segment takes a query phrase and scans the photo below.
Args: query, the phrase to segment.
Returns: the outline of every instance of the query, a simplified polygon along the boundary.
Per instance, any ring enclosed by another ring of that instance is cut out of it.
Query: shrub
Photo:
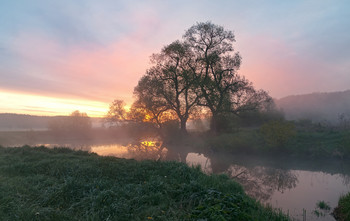
[[[350,193],[346,194],[348,195],[343,196],[339,199],[338,206],[334,209],[333,214],[334,217],[338,220],[350,220]]]
[[[271,147],[281,147],[285,146],[288,141],[296,135],[296,131],[295,126],[292,122],[282,121],[269,121],[271,122],[265,124],[261,126],[260,131],[267,145]]]

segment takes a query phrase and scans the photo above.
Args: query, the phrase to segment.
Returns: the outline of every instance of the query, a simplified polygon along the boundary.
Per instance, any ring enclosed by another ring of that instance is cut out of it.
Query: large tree
[[[142,104],[157,113],[171,112],[176,115],[180,123],[181,132],[186,133],[186,124],[199,99],[196,85],[199,79],[199,78],[191,69],[194,57],[188,45],[180,41],[176,41],[166,46],[165,46],[159,54],[153,54],[151,60],[153,65],[141,79],[135,89],[134,93],[138,99],[138,103]]]
[[[152,55],[151,60],[153,65],[141,79],[135,88],[134,93],[137,99],[137,104],[152,112],[155,119],[159,119],[164,113],[172,113],[180,120],[181,130],[186,134],[186,122],[198,109],[202,108],[208,109],[212,117],[211,124],[211,130],[218,131],[218,123],[221,118],[229,113],[238,115],[246,111],[258,110],[263,104],[272,100],[264,90],[257,91],[247,79],[237,73],[240,67],[241,61],[241,57],[238,53],[234,51],[233,44],[235,41],[234,32],[225,30],[223,27],[207,22],[205,23],[198,23],[187,30],[183,37],[182,41],[176,41],[164,47],[160,53]]]
[[[213,24],[210,21],[205,23],[198,23],[187,30],[183,37],[186,44],[190,47],[193,57],[196,62],[192,69],[195,75],[200,76],[200,80],[198,84],[200,92],[198,105],[206,107],[209,109],[212,115],[211,128],[215,132],[218,128],[218,123],[220,116],[226,113],[231,113],[238,114],[250,110],[258,109],[262,103],[272,100],[265,91],[256,91],[250,82],[242,76],[237,73],[241,64],[241,57],[238,52],[234,52],[233,44],[235,37],[232,31],[225,30],[223,27]]]

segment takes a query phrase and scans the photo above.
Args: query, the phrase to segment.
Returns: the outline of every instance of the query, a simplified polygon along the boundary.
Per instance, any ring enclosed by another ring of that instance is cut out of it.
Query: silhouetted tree
[[[238,114],[243,112],[257,109],[261,107],[262,103],[271,101],[271,99],[265,91],[256,91],[250,82],[243,77],[237,74],[239,68],[241,63],[241,57],[234,49],[232,45],[235,40],[233,32],[225,30],[222,26],[215,25],[210,22],[198,23],[187,30],[184,36],[185,42],[190,48],[194,57],[192,60],[196,60],[196,65],[192,65],[192,70],[196,76],[200,76],[200,80],[198,86],[201,92],[199,96],[201,98],[198,104],[208,108],[211,112],[212,116],[211,125],[211,131],[218,131],[218,123],[223,114],[228,113]]]
[[[199,79],[197,75],[190,69],[193,57],[192,53],[187,45],[179,41],[175,41],[169,45],[165,46],[159,54],[153,54],[151,60],[153,65],[141,79],[134,92],[138,98],[138,103],[142,104],[156,115],[158,114],[162,114],[167,111],[176,115],[180,122],[181,132],[186,133],[186,123],[190,116],[194,106],[197,104],[199,97],[197,91],[196,83]]]
[[[110,105],[109,108],[109,110],[106,116],[107,121],[115,123],[119,123],[126,120],[126,115],[127,113],[125,109],[125,102],[122,100],[115,99]]]
[[[56,136],[73,137],[85,138],[89,136],[91,131],[92,125],[91,120],[86,113],[80,112],[77,110],[73,112],[69,115],[70,116],[59,118],[55,118],[50,121],[48,127],[51,132]]]
[[[137,99],[132,106],[131,116],[136,119],[141,117],[142,121],[150,121],[156,124],[160,128],[162,128],[162,123],[166,121],[170,117],[171,113],[169,113],[170,108],[168,104],[164,98],[158,94],[159,86],[160,82],[148,75],[144,75],[138,83],[134,90],[134,94]]]
[[[69,125],[70,129],[73,130],[79,131],[90,130],[92,126],[91,120],[86,113],[82,112],[80,112],[77,110],[70,114],[69,119],[68,117]]]
[[[105,118],[106,122],[111,123],[110,128],[113,128],[117,132],[121,133],[126,133],[130,136],[137,137],[150,136],[155,133],[158,126],[152,115],[149,110],[140,105],[135,101],[129,110],[126,109],[126,104],[124,101],[116,99],[112,103],[109,108],[109,110]]]
[[[241,56],[236,51],[235,53],[232,45],[235,40],[234,35],[231,31],[224,30],[223,27],[208,22],[204,23],[198,23],[186,31],[182,41],[176,41],[166,46],[157,54],[153,54],[151,58],[152,66],[141,79],[133,92],[137,99],[136,104],[151,113],[153,119],[159,123],[159,119],[165,114],[175,115],[180,123],[181,132],[186,133],[186,122],[200,109],[207,108],[211,113],[211,130],[216,132],[219,128],[217,123],[229,113],[238,115],[246,111],[256,110],[263,107],[263,104],[272,101],[271,97],[263,90],[257,91],[248,80],[237,74],[239,68],[241,63]]]

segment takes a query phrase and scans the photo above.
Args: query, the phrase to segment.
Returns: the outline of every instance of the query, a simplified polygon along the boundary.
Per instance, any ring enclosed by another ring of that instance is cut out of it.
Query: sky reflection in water
[[[213,156],[213,153],[209,154],[184,151],[184,148],[166,148],[159,143],[153,143],[151,142],[129,144],[125,146],[117,145],[92,146],[91,151],[101,155],[110,155],[118,157],[131,158],[139,160],[145,159],[162,160],[175,160],[185,162],[191,166],[201,165],[202,170],[206,173],[225,173],[232,178],[243,185],[246,192],[251,196],[264,203],[270,204],[276,208],[280,208],[291,215],[298,220],[302,220],[303,209],[306,209],[307,220],[335,220],[327,212],[325,216],[317,217],[314,213],[316,207],[316,203],[320,201],[325,201],[333,208],[336,206],[340,195],[344,194],[350,191],[349,176],[341,173],[341,169],[336,173],[330,173],[317,171],[314,167],[312,170],[287,169],[283,169],[259,165],[259,163],[253,166],[250,162],[246,166],[243,162],[236,163],[229,157],[221,158],[223,157]]]

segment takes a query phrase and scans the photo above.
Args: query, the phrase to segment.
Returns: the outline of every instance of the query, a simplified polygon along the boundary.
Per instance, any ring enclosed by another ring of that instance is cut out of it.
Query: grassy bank
[[[98,156],[94,154],[66,149],[49,149],[42,147],[32,148],[28,147],[14,148],[6,148],[0,147],[0,217],[4,220],[196,220],[200,219],[217,220],[288,220],[284,215],[271,209],[263,207],[254,200],[246,196],[239,185],[225,176],[214,175],[210,176],[205,175],[198,169],[190,168],[184,164],[173,162],[137,161]]]
[[[338,206],[334,209],[333,214],[336,219],[337,220],[341,221],[345,221],[350,220],[350,193],[348,193],[348,194],[344,196],[339,199]]]

